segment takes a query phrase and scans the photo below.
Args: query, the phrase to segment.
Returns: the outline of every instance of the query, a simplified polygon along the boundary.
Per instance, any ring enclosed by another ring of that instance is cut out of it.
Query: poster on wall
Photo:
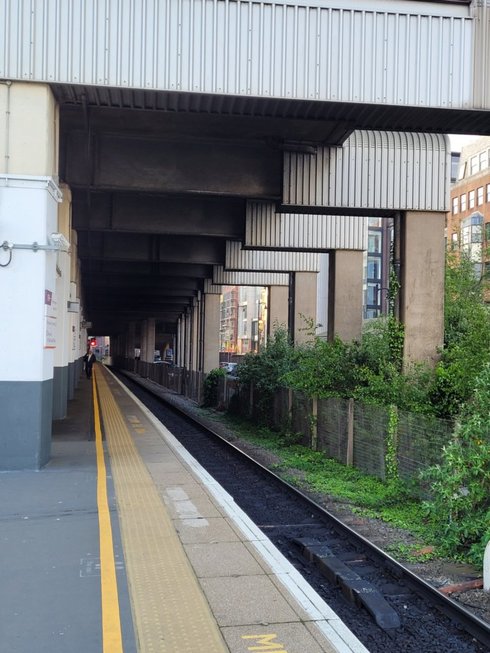
[[[45,310],[44,315],[44,349],[52,349],[56,348],[57,309],[56,300],[52,291],[46,289],[44,297],[44,306]]]

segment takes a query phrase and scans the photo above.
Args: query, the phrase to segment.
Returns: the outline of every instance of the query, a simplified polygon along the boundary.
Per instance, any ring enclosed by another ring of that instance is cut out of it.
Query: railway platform
[[[103,366],[97,363],[92,381],[82,378],[69,407],[68,417],[55,423],[51,461],[41,470],[0,473],[1,557],[0,630],[2,651],[49,653],[240,653],[268,651],[291,653],[364,653],[368,651],[234,502],[232,497],[189,455],[166,428]]]

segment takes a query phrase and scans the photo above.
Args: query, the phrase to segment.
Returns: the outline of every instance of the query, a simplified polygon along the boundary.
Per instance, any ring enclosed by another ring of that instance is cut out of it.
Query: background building
[[[490,265],[489,249],[490,245],[490,137],[483,137],[462,148],[459,164],[459,170],[457,178],[451,187],[451,210],[447,222],[447,234],[448,248],[454,251],[464,253],[470,257],[474,264],[475,275],[480,278],[484,272],[488,272]]]
[[[248,286],[224,286],[220,304],[220,360],[232,360],[233,356],[239,356],[251,352],[257,352],[265,345],[267,337],[267,288]]]

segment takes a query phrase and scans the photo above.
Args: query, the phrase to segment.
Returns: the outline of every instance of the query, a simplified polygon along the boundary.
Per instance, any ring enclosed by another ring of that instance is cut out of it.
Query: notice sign
[[[56,301],[54,297],[53,292],[49,290],[45,290],[44,299],[44,306],[45,310],[44,317],[44,349],[52,349],[56,348],[56,330],[57,322],[56,318],[57,308]]]

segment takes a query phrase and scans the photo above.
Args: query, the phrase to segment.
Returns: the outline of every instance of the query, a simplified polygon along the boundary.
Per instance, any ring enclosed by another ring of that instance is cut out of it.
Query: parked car
[[[228,374],[232,375],[236,375],[236,371],[239,363],[229,362],[221,366],[225,369],[227,373]]]

